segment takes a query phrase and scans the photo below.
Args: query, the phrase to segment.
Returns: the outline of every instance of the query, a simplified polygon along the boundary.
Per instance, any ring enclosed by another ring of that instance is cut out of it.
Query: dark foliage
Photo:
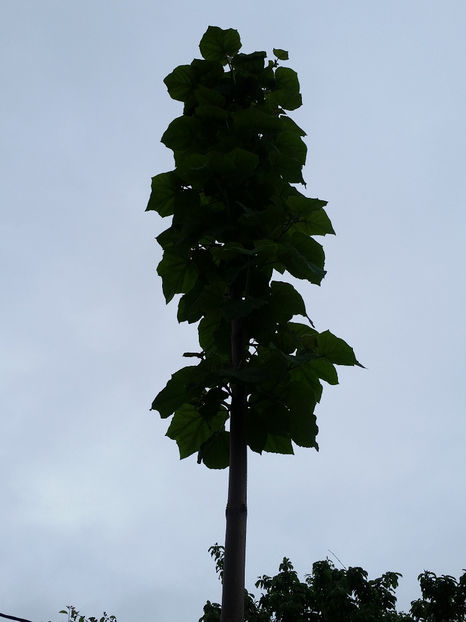
[[[387,572],[377,579],[368,579],[368,573],[360,567],[350,567],[346,569],[337,569],[330,560],[314,562],[311,574],[300,580],[289,559],[284,558],[276,575],[272,577],[265,575],[259,578],[255,584],[262,592],[258,599],[249,593],[245,592],[245,622],[464,622],[466,618],[466,572],[457,580],[450,576],[437,576],[431,572],[424,572],[419,576],[422,598],[412,602],[409,614],[396,611],[396,590],[401,574],[394,572]],[[219,604],[208,601],[204,607],[204,613],[198,622],[220,622],[221,608]],[[223,547],[216,545],[209,550],[216,561],[216,569],[221,579]]]
[[[287,114],[302,104],[297,73],[278,64],[289,59],[286,50],[274,49],[274,60],[267,60],[266,52],[240,53],[241,43],[238,31],[209,26],[200,43],[201,58],[178,67],[164,79],[171,98],[183,103],[183,114],[172,121],[162,137],[162,142],[174,152],[175,169],[155,176],[147,209],[172,219],[169,227],[156,238],[164,251],[158,269],[167,303],[179,293],[178,321],[198,324],[200,351],[185,354],[200,361],[176,371],[151,405],[164,418],[173,417],[166,434],[177,442],[181,459],[197,453],[198,461],[213,469],[228,467],[232,385],[241,386],[247,397],[246,444],[255,452],[293,453],[293,445],[317,448],[315,406],[321,399],[322,383],[338,384],[336,365],[359,365],[350,346],[327,330],[319,334],[308,316],[303,298],[290,283],[273,279],[274,274],[286,274],[319,285],[325,275],[323,247],[313,238],[335,232],[324,209],[326,201],[303,195],[295,185],[305,185],[302,173],[306,158],[305,133]],[[238,319],[244,339],[239,370],[232,363],[231,326]],[[292,320],[297,314],[305,319],[304,324]]]

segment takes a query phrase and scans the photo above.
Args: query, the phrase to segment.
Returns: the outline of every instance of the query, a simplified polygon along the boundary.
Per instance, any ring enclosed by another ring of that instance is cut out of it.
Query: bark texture
[[[247,396],[244,387],[235,383],[232,387],[231,414],[230,421],[230,455],[228,497],[226,512],[226,528],[221,622],[244,622],[245,559],[246,545],[247,503],[247,449],[245,428],[247,407]],[[232,323],[231,339],[232,353],[232,363],[235,368],[240,368],[244,359],[245,343],[241,320],[236,318]]]

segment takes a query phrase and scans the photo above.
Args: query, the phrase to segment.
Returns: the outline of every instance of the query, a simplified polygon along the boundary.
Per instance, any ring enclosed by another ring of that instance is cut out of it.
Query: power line
[[[32,621],[23,618],[0,613],[0,617],[1,617],[13,620],[20,622],[30,622]]]

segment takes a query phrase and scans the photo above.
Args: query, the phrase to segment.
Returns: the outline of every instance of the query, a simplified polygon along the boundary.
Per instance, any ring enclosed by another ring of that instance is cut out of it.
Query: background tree
[[[289,275],[319,285],[325,274],[323,248],[312,236],[335,233],[324,209],[325,201],[304,196],[295,185],[305,185],[302,172],[306,157],[305,132],[286,114],[302,104],[297,73],[278,64],[288,59],[288,52],[274,48],[275,59],[266,61],[266,52],[240,53],[241,43],[238,31],[209,26],[200,43],[201,58],[178,67],[164,79],[170,96],[184,104],[183,114],[171,122],[161,141],[174,152],[175,170],[155,176],[147,209],[156,211],[163,217],[173,216],[170,227],[156,237],[164,252],[158,269],[167,303],[179,293],[178,320],[198,324],[200,351],[184,355],[198,358],[200,363],[177,370],[151,405],[164,418],[174,415],[166,434],[177,442],[182,459],[197,452],[198,461],[210,468],[229,468],[222,609],[222,622],[239,622],[243,619],[244,575],[247,501],[247,447],[256,452],[293,453],[293,445],[318,448],[315,406],[321,400],[322,380],[335,385],[338,381],[335,364],[359,365],[350,346],[329,331],[318,333],[308,315],[302,297],[288,281],[272,280],[274,272]],[[296,314],[306,319],[305,324],[291,321]]]
[[[434,572],[425,571],[418,576],[422,594],[422,598],[411,602],[411,612],[416,622],[464,622],[466,619],[466,571],[464,571],[462,576],[457,581],[454,577],[447,575],[437,577]]]
[[[304,582],[300,580],[289,559],[284,558],[277,574],[272,577],[264,575],[257,580],[255,586],[261,590],[259,598],[245,591],[245,622],[466,622],[466,570],[458,580],[449,575],[437,576],[434,572],[425,571],[418,576],[422,597],[412,602],[409,614],[396,611],[396,590],[401,574],[394,572],[387,572],[375,579],[369,580],[367,572],[359,567],[337,569],[329,559],[314,563],[311,574],[305,576]],[[82,615],[73,605],[59,612],[68,615],[68,622],[117,622],[117,618],[104,612],[100,617]],[[200,622],[221,622],[221,605],[207,601]],[[210,548],[210,553],[215,560],[217,573],[223,581],[224,546],[215,545]],[[0,613],[2,617],[25,622],[31,622],[21,618]]]
[[[117,622],[117,618],[113,615],[109,615],[105,610],[100,617],[92,616],[88,617],[77,610],[75,606],[69,605],[58,613],[62,614],[66,614],[68,622]]]
[[[394,572],[387,572],[375,579],[368,579],[368,574],[363,568],[353,567],[338,569],[328,560],[314,562],[311,573],[301,582],[289,559],[284,558],[276,575],[272,577],[265,575],[259,578],[255,585],[262,592],[258,599],[246,592],[245,622],[464,622],[466,618],[466,570],[458,580],[450,576],[437,577],[434,573],[426,571],[419,576],[422,598],[411,602],[410,614],[396,611],[396,591],[401,574]],[[198,622],[219,622],[221,608],[219,604],[208,601],[204,607],[204,613]],[[222,580],[223,556],[223,547],[216,545],[209,549],[216,562],[216,571]]]

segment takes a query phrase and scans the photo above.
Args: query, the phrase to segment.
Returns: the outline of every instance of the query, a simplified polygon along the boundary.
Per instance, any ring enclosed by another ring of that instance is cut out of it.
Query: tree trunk
[[[247,504],[247,449],[245,429],[245,424],[247,408],[247,395],[243,385],[233,384],[230,419],[230,453],[228,498],[226,510],[226,528],[221,622],[244,622],[245,567]],[[241,367],[245,354],[245,345],[241,319],[233,319],[232,324],[231,338],[232,356],[232,366],[237,369]]]

